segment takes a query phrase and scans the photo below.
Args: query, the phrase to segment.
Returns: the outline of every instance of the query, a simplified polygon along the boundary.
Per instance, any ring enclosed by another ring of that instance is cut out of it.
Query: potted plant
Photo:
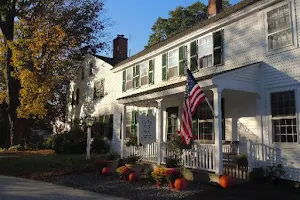
[[[181,167],[179,163],[179,158],[178,160],[177,156],[169,156],[165,158],[166,166],[166,168],[174,169],[178,171],[180,171],[180,167]]]
[[[248,168],[248,160],[247,155],[241,155],[237,157],[237,161],[238,169],[244,168]]]
[[[167,169],[165,172],[165,177],[169,184],[170,188],[174,188],[174,183],[176,179],[180,177],[180,173],[174,168],[169,168],[171,169]]]
[[[140,156],[132,155],[133,156],[129,156],[127,159],[125,166],[136,173],[136,176],[139,177],[141,173],[142,169],[142,165],[137,163],[137,162],[140,158]]]
[[[112,152],[109,152],[109,153],[105,155],[105,162],[107,167],[111,168],[112,171],[115,171],[118,166],[119,161],[119,157],[116,153]]]
[[[275,166],[268,166],[265,170],[266,177],[268,178],[269,182],[273,184],[277,184],[280,179],[285,173],[284,169],[283,171],[283,166],[280,164],[279,164]]]
[[[166,169],[162,168],[163,167],[159,167],[155,169],[154,170],[151,174],[152,178],[156,181],[156,186],[159,187],[160,187],[165,177]]]
[[[118,174],[120,178],[120,180],[128,180],[129,176],[129,175],[132,171],[128,168],[126,166],[122,166],[118,168],[117,167],[116,171]]]

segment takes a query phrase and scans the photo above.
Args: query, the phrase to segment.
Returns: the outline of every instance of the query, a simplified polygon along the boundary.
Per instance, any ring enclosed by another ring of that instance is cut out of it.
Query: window
[[[167,138],[168,138],[173,134],[177,134],[178,128],[178,107],[168,107],[170,108],[166,108],[167,116]]]
[[[145,85],[148,84],[148,71],[149,65],[148,67],[148,62],[143,62],[145,63],[141,63],[140,66],[140,78],[141,82],[140,80],[141,85]]]
[[[78,105],[79,103],[79,99],[80,93],[79,95],[80,90],[78,89],[76,89],[76,95],[75,104]]]
[[[201,102],[196,112],[193,117],[193,129],[194,139],[201,140],[214,140],[213,122],[214,116],[213,118],[213,114],[206,101],[202,101],[204,102]],[[211,105],[213,106],[213,102],[214,101],[210,100]]]
[[[267,24],[268,48],[269,50],[273,50],[288,46],[293,44],[293,35],[292,30],[291,11],[290,6],[291,5],[287,4],[283,6],[282,6],[271,11],[267,12]]]
[[[101,135],[102,136],[106,137],[111,140],[113,135],[113,114],[109,115],[107,115],[99,116],[96,120],[92,128],[92,133]]]
[[[133,88],[133,70],[134,69],[130,68],[126,70],[126,90]]]
[[[100,81],[94,82],[94,99],[96,99],[104,97],[104,83],[105,79],[101,79]]]
[[[127,112],[126,115],[126,138],[128,138],[132,136],[136,136],[137,134],[137,123],[138,111],[134,111],[130,112]]]
[[[272,127],[274,140],[275,142],[284,143],[296,143],[298,142],[297,125],[295,105],[295,92],[293,91],[285,91],[287,92],[272,93],[271,96],[271,105],[272,123]]]
[[[91,62],[90,61],[89,68],[90,75],[93,75],[93,63]]]
[[[175,49],[171,51],[168,54],[168,66],[167,77],[170,78],[178,76],[178,49]]]
[[[133,86],[134,88],[138,88],[140,85],[140,67],[141,66],[137,65],[133,67]]]
[[[81,79],[84,80],[84,67],[82,67],[81,72]]]
[[[213,39],[212,34],[210,34],[206,36],[199,39],[199,46],[198,50],[199,62],[199,67],[202,68],[207,67],[211,67],[213,64],[212,60],[213,50]]]

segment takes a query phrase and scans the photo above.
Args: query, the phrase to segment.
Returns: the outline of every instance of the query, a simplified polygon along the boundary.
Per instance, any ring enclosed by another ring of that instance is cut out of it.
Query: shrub
[[[118,159],[119,157],[119,155],[113,152],[110,152],[106,154],[104,159],[107,161],[113,161]]]
[[[44,141],[43,146],[45,149],[50,149],[55,150],[55,143],[56,145],[55,140],[55,136],[51,136],[49,137]]]
[[[170,156],[165,158],[166,163],[166,167],[169,168],[175,168],[180,166],[178,161],[177,156],[173,157]]]
[[[91,145],[91,151],[94,153],[99,153],[104,154],[108,152],[109,152],[110,146],[106,140],[99,134],[97,134],[93,139],[93,141]]]
[[[141,157],[140,156],[132,155],[127,158],[127,163],[130,164],[136,164],[136,163]]]
[[[17,145],[16,145],[9,147],[8,151],[18,151],[23,150],[23,147],[19,144]]]
[[[31,132],[30,135],[25,138],[24,139],[24,147],[27,149],[42,149],[44,146],[45,139],[44,136],[40,135],[36,132]]]
[[[275,166],[268,166],[265,170],[266,177],[267,177],[270,182],[275,182],[281,178],[285,173],[284,169],[283,171],[283,166],[280,164],[279,164]]]
[[[125,145],[128,146],[137,146],[137,136],[133,136],[131,137],[130,138],[128,142],[127,141]]]

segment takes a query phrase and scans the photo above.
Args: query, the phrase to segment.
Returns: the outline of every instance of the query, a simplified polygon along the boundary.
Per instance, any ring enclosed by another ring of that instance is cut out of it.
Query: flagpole
[[[215,114],[212,106],[206,96],[205,99],[212,112],[215,118],[216,117],[217,117]]]

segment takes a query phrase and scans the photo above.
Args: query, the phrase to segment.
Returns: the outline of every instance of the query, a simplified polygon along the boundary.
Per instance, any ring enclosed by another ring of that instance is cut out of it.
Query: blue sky
[[[109,40],[110,38],[111,42],[118,34],[124,34],[128,39],[129,57],[143,50],[148,41],[148,38],[151,33],[151,28],[154,23],[158,17],[162,17],[167,18],[169,10],[174,10],[177,6],[183,6],[185,7],[197,1],[195,0],[105,0],[105,6],[106,16],[115,24],[106,31],[110,34]],[[241,0],[230,0],[230,4],[235,4]],[[111,51],[106,54],[107,56],[111,56],[112,49],[111,47]],[[200,0],[206,4],[207,4],[208,0]],[[109,45],[112,46],[112,41]]]

